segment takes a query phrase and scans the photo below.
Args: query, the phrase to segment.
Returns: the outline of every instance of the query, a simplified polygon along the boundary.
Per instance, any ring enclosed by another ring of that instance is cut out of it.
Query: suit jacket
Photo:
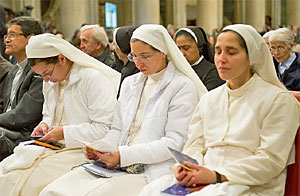
[[[5,86],[5,79],[9,71],[12,67],[12,64],[2,57],[0,53],[0,113],[4,112],[3,111],[3,93]]]
[[[27,63],[19,80],[18,86],[17,88],[15,97],[12,103],[11,110],[7,112],[0,114],[0,126],[13,131],[24,132],[31,132],[36,125],[41,121],[42,117],[42,109],[44,100],[42,90],[43,79],[38,75],[33,72],[28,63]],[[12,85],[13,80],[18,70],[19,69],[17,65],[14,65],[7,75],[6,80],[5,88],[3,94],[3,103],[4,111],[6,111],[10,101],[10,97]]]

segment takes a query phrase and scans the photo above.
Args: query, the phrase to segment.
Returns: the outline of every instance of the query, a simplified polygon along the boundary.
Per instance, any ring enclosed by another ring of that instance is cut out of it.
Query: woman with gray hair
[[[281,82],[285,85],[288,90],[295,91],[300,91],[300,56],[298,52],[293,52],[294,41],[295,39],[293,33],[289,29],[285,28],[281,28],[276,30],[271,34],[269,38],[270,50],[272,54],[276,60],[279,64],[276,66],[277,74]]]

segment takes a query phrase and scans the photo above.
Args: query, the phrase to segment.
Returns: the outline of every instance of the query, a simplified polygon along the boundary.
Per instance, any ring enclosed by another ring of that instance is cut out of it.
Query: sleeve
[[[234,183],[244,185],[261,185],[271,181],[270,180],[278,175],[285,169],[289,155],[293,146],[295,137],[299,124],[299,116],[298,107],[292,99],[285,93],[281,93],[276,97],[270,110],[265,117],[262,122],[260,137],[261,144],[253,155],[246,158],[235,160],[219,169],[218,172],[226,176],[230,183]]]
[[[200,165],[204,164],[203,160],[203,156],[206,152],[204,136],[203,123],[202,117],[201,113],[202,113],[201,109],[205,108],[203,102],[204,96],[202,96],[201,99],[196,108],[191,119],[191,120],[188,131],[188,139],[183,149],[183,153],[188,155],[196,159]]]
[[[20,100],[17,104],[15,108],[7,112],[0,114],[0,126],[11,130],[18,131],[24,131],[25,127],[32,127],[40,121],[42,117],[42,107],[44,99],[43,95],[42,90],[43,79],[39,76],[35,74],[30,69],[21,88],[27,85],[23,84],[29,81],[28,88]],[[31,130],[25,130],[28,131],[33,131]]]
[[[120,162],[122,167],[138,163],[148,164],[152,164],[168,160],[168,159],[172,158],[167,149],[167,146],[173,147],[174,149],[181,150],[186,140],[187,130],[190,119],[198,100],[197,95],[196,89],[192,82],[181,85],[183,86],[174,94],[169,102],[168,113],[167,112],[166,122],[163,135],[165,135],[158,140],[154,140],[147,143],[136,144],[129,146],[119,146],[120,156]],[[147,132],[151,132],[155,125],[149,125]],[[179,86],[179,83],[175,84]]]
[[[116,95],[112,83],[106,78],[101,74],[93,75],[93,73],[89,73],[91,75],[83,86],[81,86],[81,96],[86,97],[87,105],[83,106],[87,109],[81,112],[87,112],[88,114],[89,122],[87,122],[65,126],[63,127],[64,133],[65,142],[67,147],[76,147],[80,145],[76,139],[87,141],[93,141],[97,140],[102,139],[105,135],[111,128],[112,121],[115,109],[117,104]]]

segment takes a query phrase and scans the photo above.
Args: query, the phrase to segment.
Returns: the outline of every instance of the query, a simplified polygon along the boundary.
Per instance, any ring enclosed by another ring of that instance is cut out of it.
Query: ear
[[[67,60],[65,56],[63,54],[59,54],[58,57],[59,63],[61,64],[65,64]]]
[[[102,42],[100,41],[97,42],[97,47],[95,48],[99,49],[102,48]]]

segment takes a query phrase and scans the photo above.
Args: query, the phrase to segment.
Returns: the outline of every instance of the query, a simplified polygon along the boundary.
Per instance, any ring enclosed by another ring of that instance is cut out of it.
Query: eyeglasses
[[[56,65],[56,63],[55,63],[51,71],[50,72],[46,72],[41,74],[42,77],[47,77],[51,78]]]
[[[138,59],[143,63],[144,63],[150,60],[154,55],[157,51],[155,51],[152,55],[142,56],[135,56],[134,54],[130,53],[129,53],[127,57],[128,57],[129,61],[133,62],[138,60],[136,59]]]
[[[26,34],[22,33],[15,33],[13,32],[11,33],[6,34],[2,37],[5,39],[9,38],[9,39],[13,40],[17,38],[15,37],[22,36],[26,37]]]
[[[285,51],[287,49],[285,47],[281,46],[277,47],[278,48],[274,47],[270,47],[270,50],[271,52],[275,52],[276,51],[280,53]]]

